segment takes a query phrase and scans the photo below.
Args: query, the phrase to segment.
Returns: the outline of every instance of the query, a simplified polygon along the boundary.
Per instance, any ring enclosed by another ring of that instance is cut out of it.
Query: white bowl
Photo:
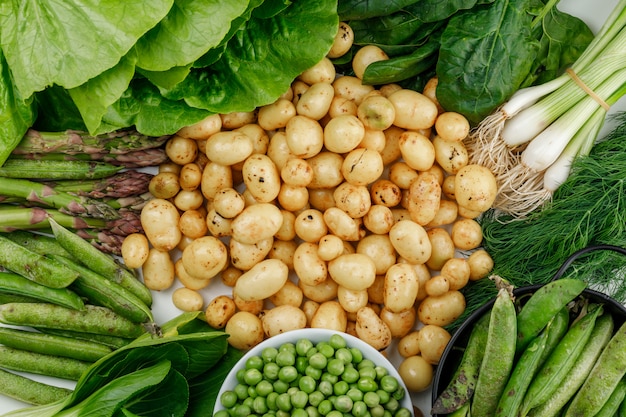
[[[315,344],[322,341],[328,341],[332,335],[339,334],[345,339],[348,347],[355,348],[362,352],[363,357],[388,370],[389,375],[395,377],[400,385],[405,390],[405,395],[399,402],[401,407],[407,408],[413,417],[413,407],[410,394],[398,372],[388,359],[370,345],[356,337],[348,334],[326,329],[309,328],[290,331],[271,337],[249,350],[237,363],[229,373],[225,379],[220,389],[214,409],[214,413],[224,409],[220,401],[221,396],[225,391],[233,389],[237,383],[236,375],[239,370],[245,367],[246,361],[253,356],[260,356],[263,350],[267,347],[273,347],[277,348],[286,343],[295,343],[300,339],[307,339]]]

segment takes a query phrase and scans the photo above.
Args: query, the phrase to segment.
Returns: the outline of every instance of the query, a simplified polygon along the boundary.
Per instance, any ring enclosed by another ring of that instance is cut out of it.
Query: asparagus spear
[[[70,179],[99,179],[108,177],[120,171],[122,167],[103,162],[89,161],[36,160],[34,159],[16,159],[8,158],[0,168],[0,177],[31,179],[59,179],[63,180]]]
[[[75,194],[92,198],[102,198],[109,197],[116,198],[138,196],[149,192],[149,184],[154,175],[152,174],[135,170],[127,170],[101,179],[81,180],[50,181],[45,183],[56,190]]]
[[[123,154],[134,151],[157,148],[166,142],[169,136],[152,137],[144,135],[132,130],[124,130],[93,136],[81,131],[71,130],[60,132],[41,132],[30,128],[12,153],[17,154],[50,153],[77,154]]]
[[[22,154],[16,153],[12,153],[10,159],[31,159],[46,160],[69,161],[100,161],[127,168],[132,168],[156,166],[166,161],[169,158],[163,148],[155,148],[153,149],[148,149],[133,151],[123,154],[93,153],[76,154],[54,153],[26,153]]]
[[[115,219],[120,217],[117,210],[104,202],[86,197],[74,195],[63,192],[58,192],[46,185],[38,182],[25,179],[7,178],[3,178],[0,182],[0,195],[21,198],[51,207],[56,208],[63,213],[72,215],[106,219]]]

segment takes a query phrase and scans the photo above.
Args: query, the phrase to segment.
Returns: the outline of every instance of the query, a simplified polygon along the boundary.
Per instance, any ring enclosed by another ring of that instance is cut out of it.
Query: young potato
[[[470,254],[467,260],[470,268],[470,280],[475,281],[486,277],[493,268],[494,262],[488,252],[483,249],[478,249]]]
[[[288,305],[299,308],[302,304],[304,298],[302,290],[295,284],[292,281],[288,280],[278,292],[269,297],[271,303],[276,306]]]
[[[307,160],[313,170],[313,177],[308,186],[311,194],[311,189],[323,189],[334,188],[343,182],[343,175],[341,171],[341,167],[343,163],[343,156],[333,152],[322,151],[317,155]]]
[[[292,158],[286,162],[285,166],[282,168],[280,173],[283,183],[295,186],[307,187],[314,177],[313,169],[307,160],[300,158]]]
[[[332,59],[334,58],[338,58],[346,54],[351,48],[353,44],[354,38],[354,33],[351,27],[345,22],[340,22],[339,25],[337,34],[336,34],[331,48],[327,54],[327,57]]]
[[[246,351],[263,341],[264,337],[264,332],[262,323],[260,318],[250,312],[238,311],[228,321],[224,329],[225,333],[229,334],[228,343],[234,348]]]
[[[163,251],[169,251],[176,248],[182,237],[182,234],[178,226],[179,225],[180,217],[178,210],[174,204],[168,200],[157,198],[153,198],[145,204],[141,211],[140,219],[145,235],[152,246],[156,249]]]
[[[257,316],[261,314],[261,313],[265,307],[265,300],[245,300],[238,296],[233,289],[232,295],[231,295],[236,306],[238,311],[244,311],[248,312]]]
[[[345,181],[354,185],[361,186],[365,186],[377,180],[383,172],[384,168],[383,162],[380,153],[374,150],[366,148],[359,148],[351,151],[345,156],[342,164],[341,171]]]
[[[232,219],[222,217],[219,213],[216,212],[215,208],[211,208],[208,212],[206,218],[206,222],[207,228],[210,234],[215,237],[221,237],[230,236],[232,233]]]
[[[371,286],[367,288],[368,295],[368,299],[369,303],[379,305],[384,304],[384,289],[385,275],[376,275],[375,279]]]
[[[431,364],[436,365],[438,364],[447,345],[451,338],[451,334],[442,327],[434,325],[425,325],[420,329],[419,348],[422,357]]]
[[[316,243],[324,236],[328,233],[328,228],[324,220],[324,214],[320,211],[316,209],[307,209],[300,212],[297,216],[294,223],[294,229],[297,237],[306,242]]]
[[[320,120],[327,114],[334,96],[334,90],[331,84],[327,82],[319,82],[311,85],[304,94],[301,95],[296,105],[296,111],[298,115],[305,116],[313,120]]]
[[[254,152],[254,145],[252,139],[243,133],[235,131],[221,131],[209,137],[206,142],[205,149],[205,153],[209,160],[222,165],[233,165],[243,161]]]
[[[389,57],[381,48],[373,44],[364,46],[357,50],[352,60],[352,66],[354,73],[357,78],[362,79],[365,71],[368,65],[374,62],[385,60],[389,60]]]
[[[341,332],[345,332],[347,325],[347,314],[338,301],[331,300],[320,303],[311,320],[310,327],[313,328],[320,328],[333,330]]]
[[[274,239],[274,242],[267,256],[270,259],[277,259],[282,261],[290,269],[288,270],[293,270],[294,266],[295,251],[298,245],[297,241],[291,240],[282,240]]]
[[[346,212],[351,217],[355,219],[364,217],[369,210],[372,204],[368,188],[364,185],[356,185],[345,182],[335,188],[333,195],[336,206]]]
[[[241,112],[232,112],[224,114],[220,114],[223,129],[227,130],[231,130],[239,128],[245,125],[250,124],[256,122],[257,118],[257,111]]]
[[[408,190],[407,199],[407,208],[412,220],[421,226],[425,226],[433,220],[439,211],[441,199],[441,188],[435,175],[429,172],[421,172],[415,180],[411,184]]]
[[[285,128],[285,133],[287,144],[291,153],[297,157],[305,159],[310,158],[318,154],[322,149],[324,145],[324,131],[318,120],[302,115],[296,115],[289,120]]]
[[[219,114],[213,114],[200,121],[188,126],[181,128],[175,135],[185,138],[200,140],[206,139],[211,135],[218,132],[222,129],[222,119]]]
[[[282,224],[283,218],[281,211],[276,205],[269,203],[257,203],[247,207],[238,215],[232,220],[231,229],[232,238],[240,242],[248,244],[253,244],[262,240],[273,236],[279,231]]]
[[[295,105],[294,105],[291,100],[280,98],[272,103],[259,108],[257,119],[258,117],[257,123],[266,131],[272,131],[280,128],[284,128],[290,119],[297,114]]]
[[[350,290],[342,286],[339,286],[337,295],[338,301],[344,310],[348,313],[355,313],[362,307],[366,306],[368,303],[368,294],[367,289],[355,291],[356,290]]]
[[[324,145],[328,151],[338,153],[345,153],[357,148],[363,139],[365,134],[365,127],[360,119],[356,115],[348,114],[343,115],[339,115],[329,120],[324,129]]]
[[[366,96],[375,90],[375,87],[371,85],[364,85],[360,79],[354,76],[345,75],[340,77],[339,77],[333,81],[333,87],[335,92],[335,96],[348,99],[354,102],[358,106]]]
[[[465,309],[466,304],[465,299],[462,293],[455,290],[451,290],[440,296],[428,296],[420,302],[418,309],[418,318],[423,325],[432,324],[442,327],[451,323],[461,315]]]
[[[200,187],[203,195],[207,200],[213,200],[218,191],[225,188],[233,188],[233,175],[230,167],[218,164],[213,162],[209,162],[205,166],[203,170],[202,178]]]
[[[393,163],[398,160],[401,156],[401,152],[399,144],[400,138],[405,129],[392,125],[389,129],[384,130],[385,138],[385,146],[381,152],[380,152],[385,166]]]
[[[208,324],[215,329],[223,329],[232,316],[236,313],[236,306],[233,300],[227,296],[223,295],[219,295],[210,301],[205,310],[205,316]]]
[[[184,268],[182,258],[178,258],[174,263],[174,267],[175,275],[182,284],[187,288],[194,290],[200,290],[206,287],[211,281],[211,279],[203,279],[194,277],[189,274]]]
[[[409,166],[405,161],[399,161],[392,164],[389,169],[389,180],[400,188],[403,189],[409,189],[410,185],[418,176],[418,172],[414,169]]]
[[[427,137],[416,131],[408,130],[401,134],[399,141],[399,144],[402,157],[405,163],[414,170],[425,171],[432,167],[436,158],[436,151],[432,141]]]
[[[231,265],[229,265],[224,269],[220,275],[221,276],[221,280],[223,284],[229,287],[233,287],[238,279],[244,272],[240,270]]]
[[[328,275],[328,270],[326,262],[319,257],[318,252],[318,245],[310,242],[303,242],[295,249],[293,264],[294,270],[301,281],[307,285],[314,286],[319,284],[325,281]]]
[[[308,207],[309,193],[308,188],[301,186],[294,186],[289,184],[283,183],[280,188],[277,198],[278,204],[285,210],[296,212]]]
[[[352,253],[354,254],[343,254],[328,263],[328,271],[332,279],[339,285],[352,290],[365,290],[373,283],[376,276],[376,266],[373,260],[364,254]]]
[[[152,247],[149,252],[146,260],[142,266],[142,274],[145,286],[154,291],[161,291],[170,288],[173,284],[175,279],[174,264],[168,251],[162,251]]]
[[[391,344],[392,338],[391,331],[387,325],[377,314],[371,307],[366,306],[358,310],[356,318],[356,332],[359,338],[378,350],[382,350],[386,348]]]
[[[298,279],[298,287],[302,290],[305,297],[310,300],[320,303],[336,299],[338,291],[338,285],[333,279],[327,279],[321,283],[317,285],[308,285]]]
[[[390,229],[389,236],[394,247],[400,256],[406,259],[409,263],[418,264],[423,264],[431,257],[432,251],[432,246],[426,230],[420,225],[411,220],[400,220]]]
[[[265,154],[267,151],[269,143],[269,134],[257,123],[249,123],[235,129],[233,130],[244,134],[251,138],[253,143],[253,153]]]
[[[476,220],[470,219],[460,219],[454,223],[451,230],[450,235],[454,245],[459,249],[464,250],[471,250],[479,247],[482,242],[483,238],[481,226]]]
[[[404,358],[420,354],[419,341],[419,337],[420,333],[417,329],[413,331],[411,331],[399,339],[397,346],[398,353]]]
[[[245,207],[245,202],[241,194],[235,189],[230,187],[228,188],[224,188],[218,191],[215,195],[212,203],[215,210],[222,217],[229,219],[236,217]]]
[[[196,189],[197,190],[186,191],[188,190],[180,190],[177,194],[172,201],[179,211],[183,211],[194,210],[199,209],[203,205],[205,201],[201,191]]]
[[[184,287],[180,287],[175,290],[172,295],[172,299],[174,306],[180,310],[188,312],[199,311],[203,309],[204,304],[204,300],[202,295],[198,292],[194,290]]]
[[[302,72],[297,78],[297,79],[306,83],[312,85],[316,83],[323,82],[332,83],[336,77],[336,73],[334,65],[328,57],[325,57],[322,59],[312,67]]]
[[[438,112],[437,106],[429,99],[424,95],[416,91],[408,89],[401,89],[391,94],[388,98],[392,103],[396,110],[395,114],[394,125],[404,129],[414,130],[431,128],[435,123]]]
[[[383,291],[385,296],[383,298],[385,307],[390,311],[394,313],[400,313],[413,307],[415,303],[419,289],[419,282],[417,274],[412,265],[404,263],[397,263],[390,267],[387,271],[385,275]]]
[[[327,262],[332,260],[339,256],[343,253],[344,249],[343,242],[341,238],[335,235],[331,234],[327,234],[320,239],[318,243],[318,254],[319,258]]]
[[[372,234],[365,237],[358,242],[356,248],[356,253],[364,254],[371,258],[374,262],[376,269],[376,274],[379,275],[385,274],[396,262],[397,254],[388,236],[389,235],[380,235]]]
[[[174,135],[166,142],[165,149],[166,154],[171,161],[181,166],[194,161],[198,154],[198,143],[196,140]]]
[[[195,190],[200,186],[202,175],[202,170],[198,164],[194,162],[183,165],[181,169],[179,176],[179,180],[180,188],[184,190],[190,191]]]
[[[228,261],[227,247],[220,240],[212,236],[205,236],[195,240],[183,250],[181,257],[185,271],[190,275],[199,279],[211,279],[224,269]]]
[[[235,284],[234,291],[243,301],[253,301],[264,300],[279,291],[285,284],[288,278],[289,269],[282,261],[275,259],[265,259],[254,266],[239,277]]]
[[[184,211],[181,215],[179,221],[179,227],[182,234],[191,238],[195,239],[206,235],[208,231],[206,220],[206,215],[200,210],[195,209]]]
[[[358,220],[351,217],[344,211],[336,207],[329,207],[323,214],[323,219],[330,232],[341,239],[349,241],[357,241],[364,236],[364,231],[360,229],[360,223]]]
[[[449,111],[447,112],[443,112],[439,114],[435,122],[435,130],[440,137],[447,141],[462,141],[468,136],[470,128],[469,120],[462,115],[456,112]]]
[[[229,241],[229,254],[232,266],[244,271],[250,270],[254,266],[266,258],[266,257],[273,246],[274,240],[273,236],[268,238],[263,239],[253,244],[245,244],[231,238]]]
[[[438,77],[434,76],[427,81],[422,91],[422,94],[429,98],[432,102],[436,104],[439,114],[443,113],[445,110],[440,104],[436,96],[436,90],[438,83]]]
[[[382,131],[388,128],[392,125],[395,118],[395,108],[391,102],[385,97],[381,95],[369,95],[364,98],[357,108],[357,115],[367,129]]]
[[[468,164],[457,172],[455,179],[455,197],[458,205],[473,211],[483,212],[489,209],[492,205],[496,197],[497,191],[497,183],[494,175],[489,169],[483,166],[474,164]]]
[[[399,373],[409,392],[422,392],[428,388],[432,383],[434,371],[433,365],[428,362],[420,355],[416,355],[405,358],[401,363],[398,368]]]
[[[262,203],[269,203],[277,197],[280,190],[280,172],[278,168],[269,156],[260,154],[253,154],[246,159],[243,165],[242,172],[243,180],[247,191],[251,193],[255,200]]]
[[[382,321],[386,324],[390,331],[393,338],[401,338],[408,334],[413,329],[415,325],[417,313],[415,308],[413,307],[400,312],[393,312],[386,306],[381,309],[381,310],[379,315]]]
[[[374,204],[363,218],[363,223],[366,229],[375,234],[387,234],[393,225],[394,221],[392,211],[390,208],[382,205]]]
[[[456,202],[451,200],[441,199],[439,203],[439,208],[433,219],[424,226],[427,227],[436,227],[448,225],[453,224],[456,220],[458,216],[458,206]]]
[[[441,168],[449,174],[457,174],[461,168],[465,167],[469,162],[469,154],[463,142],[459,141],[453,141],[445,140],[440,136],[437,135],[433,138],[432,142],[435,152],[435,159]]]
[[[303,303],[302,307],[302,311],[304,312],[307,319],[307,326],[311,327],[310,326],[311,321],[316,312],[319,307],[320,303],[311,300],[307,300]]]
[[[457,290],[464,288],[469,281],[471,274],[471,267],[467,258],[453,257],[444,263],[441,269],[440,273],[447,277],[450,289]]]
[[[442,274],[434,276],[425,283],[425,290],[428,296],[438,296],[444,294],[450,290],[450,284],[446,275],[440,275]]]
[[[300,309],[291,305],[286,304],[264,311],[261,315],[261,320],[265,335],[270,337],[292,330],[302,329],[306,327],[307,323],[307,319],[305,313]]]
[[[455,253],[455,242],[451,235],[445,228],[438,227],[428,229],[427,234],[432,247],[431,255],[425,264],[432,270],[439,271],[447,261],[453,257]]]
[[[174,197],[180,191],[181,187],[179,173],[171,172],[159,172],[151,178],[148,189],[154,198],[169,199]]]
[[[283,209],[281,212],[283,219],[281,226],[278,231],[274,235],[274,237],[279,240],[288,241],[295,239],[296,235],[295,226],[296,215],[292,212]]]
[[[140,268],[144,263],[148,257],[148,254],[150,249],[148,240],[144,234],[140,233],[132,233],[125,237],[122,243],[121,249],[121,253],[124,264],[128,267],[133,269]]]

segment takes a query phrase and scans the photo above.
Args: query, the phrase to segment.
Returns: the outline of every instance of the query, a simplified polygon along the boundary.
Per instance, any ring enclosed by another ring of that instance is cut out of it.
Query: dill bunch
[[[492,210],[485,213],[479,220],[483,233],[483,245],[494,260],[493,274],[498,275],[517,287],[546,283],[550,281],[566,259],[575,252],[589,246],[604,245],[626,247],[626,111],[613,116],[616,125],[611,132],[595,145],[587,156],[579,156],[573,161],[571,173],[565,182],[555,191],[552,200],[523,219],[518,219]],[[562,276],[584,280],[590,287],[605,293],[626,304],[626,256],[612,251],[599,250],[587,253],[575,260]],[[466,313],[450,326],[453,331],[476,308],[493,298],[497,292],[494,283],[489,280],[480,280],[467,286],[463,291],[467,301]]]

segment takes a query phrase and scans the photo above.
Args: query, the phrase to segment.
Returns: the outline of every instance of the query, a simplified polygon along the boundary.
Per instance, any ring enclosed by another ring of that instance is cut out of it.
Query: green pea
[[[274,388],[272,383],[269,381],[264,379],[257,384],[255,388],[258,395],[262,397],[266,397],[272,392]]]
[[[313,377],[306,375],[305,375],[300,378],[298,383],[299,389],[308,394],[309,394],[316,390],[317,386],[317,382],[316,381]]]
[[[278,348],[279,352],[282,351],[288,351],[294,354],[294,356],[296,352],[295,348],[295,344],[291,342],[287,342],[283,344]]]
[[[384,408],[392,412],[396,411],[399,407],[400,406],[398,400],[392,397],[384,406]]]
[[[317,348],[314,346],[308,350],[306,354],[306,357],[309,358],[314,354],[319,352],[318,351]]]
[[[296,357],[294,353],[288,350],[282,350],[277,354],[276,359],[276,364],[277,364],[282,367],[287,366],[294,366]]]
[[[298,373],[297,369],[293,366],[283,366],[279,371],[278,376],[279,380],[289,383],[297,379],[298,377]]]
[[[354,417],[364,417],[368,416],[368,408],[366,404],[362,401],[355,401],[353,405],[352,412],[352,413]]]
[[[246,360],[246,362],[245,366],[246,370],[255,369],[259,370],[262,369],[264,361],[263,360],[260,356],[252,356]]]
[[[404,407],[402,407],[397,410],[395,414],[395,417],[411,417],[411,415],[412,415],[410,410]]]
[[[254,386],[248,386],[248,398],[253,399],[257,397],[258,395],[258,394]]]
[[[306,368],[304,372],[304,374],[311,377],[315,380],[319,380],[321,378],[322,374],[322,369],[319,369],[314,367],[309,364]]]
[[[297,408],[304,409],[308,402],[308,395],[306,392],[298,390],[298,391],[292,394],[291,395],[291,403],[294,408]]]
[[[391,394],[385,390],[379,389],[377,390],[376,389],[376,394],[377,394],[380,400],[380,404],[385,404],[390,400],[391,396]]]
[[[314,405],[310,405],[306,407],[305,410],[307,413],[308,417],[319,417],[320,415],[319,411],[318,411],[317,407],[313,406]]]
[[[370,415],[373,417],[383,417],[385,413],[385,409],[380,405],[373,407],[370,408]]]
[[[336,358],[342,361],[346,364],[352,363],[352,359],[353,360],[351,351],[347,348],[343,347],[338,349],[335,352],[335,358]]]
[[[294,417],[308,417],[309,414],[308,413],[305,409],[301,408],[297,408],[291,411],[291,416]]]
[[[337,410],[333,410],[327,414],[327,417],[344,417],[343,413]]]
[[[388,410],[384,410],[383,417],[393,417],[393,414]]]
[[[355,387],[351,387],[346,393],[346,395],[350,397],[354,403],[355,402],[358,401],[363,400],[364,394],[364,393],[357,388]]]
[[[247,398],[243,400],[242,404],[250,408],[251,410],[253,403],[254,399],[251,397],[247,397]]]
[[[343,373],[345,368],[344,363],[342,360],[336,358],[329,360],[327,367],[327,372],[333,375],[339,376]]]
[[[277,364],[273,362],[269,362],[264,365],[263,372],[263,374],[265,378],[271,381],[278,379],[278,374],[280,370],[280,366]]]
[[[397,379],[394,377],[390,375],[384,375],[380,380],[380,387],[384,390],[388,392],[392,392],[396,391],[399,387],[399,383]]]
[[[344,348],[348,345],[344,337],[339,334],[333,334],[329,339],[329,344],[335,349]]]
[[[368,407],[374,407],[380,404],[380,398],[378,394],[376,392],[370,391],[363,394],[363,400]]]
[[[346,367],[344,371],[341,376],[341,379],[349,383],[353,383],[357,382],[360,376],[360,372],[353,367]]]
[[[363,368],[375,368],[375,363],[369,359],[364,358],[359,362],[357,367],[359,370]]]
[[[364,392],[376,391],[378,389],[378,385],[374,379],[369,377],[362,377],[358,380],[357,385],[360,390]]]
[[[327,357],[320,352],[317,352],[310,357],[309,358],[309,365],[317,369],[318,369],[322,370],[326,368],[328,361]]]
[[[334,406],[336,410],[342,412],[342,413],[346,413],[350,412],[353,406],[353,402],[351,398],[349,396],[345,395],[338,395],[334,403]]]
[[[227,410],[221,410],[217,412],[212,416],[217,417],[228,417],[230,416]]]
[[[249,396],[248,391],[248,386],[244,384],[239,383],[234,387],[234,391],[237,396],[239,400],[243,400]]]
[[[396,399],[396,400],[400,400],[404,398],[405,394],[406,394],[404,388],[399,386],[392,394],[392,397]]]
[[[297,358],[296,356],[295,366],[298,371],[300,374],[304,374],[305,370],[308,365],[308,358],[302,356],[298,356]]]
[[[326,399],[323,399],[318,406],[318,411],[321,415],[326,416],[333,410],[333,406],[330,400]]]
[[[377,375],[374,367],[363,367],[359,369],[359,373],[362,378],[365,377],[375,380],[377,379]]]
[[[265,363],[274,362],[277,354],[278,354],[278,350],[274,347],[267,347],[262,350],[261,355],[262,358]]]
[[[266,404],[269,410],[271,410],[276,411],[278,408],[276,404],[276,401],[280,393],[276,392],[272,392],[267,395],[266,400]]]
[[[241,369],[239,369],[236,373],[236,379],[238,382],[239,383],[244,383],[244,376],[246,371],[245,367]]]
[[[323,395],[328,396],[332,395],[333,393],[333,385],[331,382],[327,381],[321,381],[318,385],[318,389]]]
[[[350,351],[352,356],[352,363],[357,364],[361,363],[363,359],[363,353],[357,348],[351,347],[353,348],[349,348]]]
[[[292,408],[291,400],[291,396],[285,392],[280,394],[279,395],[276,400],[276,404],[279,410],[284,411],[290,411]]]
[[[257,384],[263,379],[263,375],[259,369],[255,368],[247,369],[244,375],[244,383],[249,385],[253,385],[253,386]]]
[[[321,391],[317,390],[310,393],[309,394],[309,402],[312,406],[316,407],[318,406],[320,402],[324,400],[326,396],[321,392]]]
[[[289,383],[286,382],[279,379],[273,382],[274,391],[275,391],[280,394],[285,393],[286,393],[289,388]]]
[[[259,396],[259,397],[255,398],[253,402],[252,408],[254,412],[260,414],[268,412],[268,409],[267,404],[265,398]]]
[[[245,417],[249,416],[252,412],[251,408],[249,406],[242,404],[240,404],[235,406],[232,410],[232,416],[235,417]]]
[[[327,372],[323,372],[322,377],[321,375],[321,380],[330,382],[333,384],[337,383],[339,381],[339,377],[337,375],[333,375]]]
[[[334,356],[335,349],[327,342],[320,342],[316,346],[319,352],[325,356],[326,358],[330,358]]]
[[[233,391],[225,391],[220,397],[220,401],[224,408],[230,408],[234,407],[238,400],[238,398],[237,394]]]
[[[333,387],[333,393],[336,395],[343,395],[347,393],[349,389],[349,385],[347,382],[343,381],[338,381]]]
[[[275,414],[276,417],[289,417],[291,416],[290,412],[286,412],[281,410],[277,410]]]
[[[295,345],[297,355],[302,356],[306,356],[309,349],[313,348],[313,344],[310,340],[306,339],[301,339],[296,342],[296,347]]]
[[[378,365],[374,368],[375,370],[377,375],[377,379],[380,379],[385,376],[388,375],[388,372],[386,368],[382,366],[378,366]]]

